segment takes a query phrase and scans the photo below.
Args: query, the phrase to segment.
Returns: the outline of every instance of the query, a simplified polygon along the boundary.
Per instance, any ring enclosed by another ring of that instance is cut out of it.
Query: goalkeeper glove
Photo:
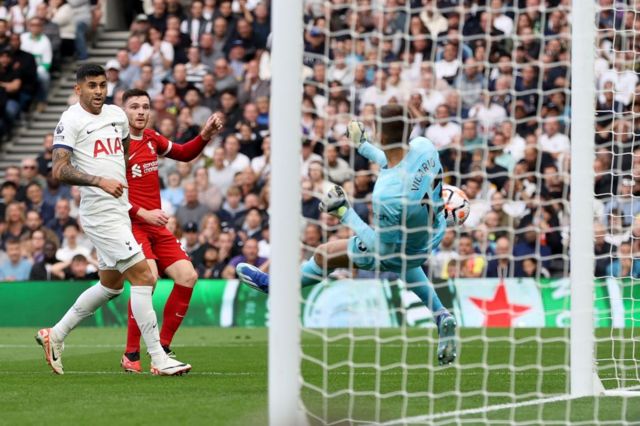
[[[320,211],[325,212],[341,220],[346,213],[350,206],[349,202],[342,187],[336,184],[331,186],[327,192],[324,195],[319,206]]]
[[[363,123],[355,120],[352,120],[347,127],[346,136],[349,138],[356,149],[360,148],[361,144],[368,142],[368,140],[365,129]]]

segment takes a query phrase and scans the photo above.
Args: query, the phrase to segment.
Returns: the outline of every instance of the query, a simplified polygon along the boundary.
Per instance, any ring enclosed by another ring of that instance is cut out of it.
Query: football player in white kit
[[[104,69],[98,65],[86,64],[77,70],[75,91],[80,100],[64,112],[54,132],[53,159],[53,176],[62,182],[81,187],[80,219],[84,230],[96,248],[99,260],[100,281],[81,294],[71,308],[54,327],[39,330],[36,336],[37,341],[44,349],[46,360],[56,374],[64,374],[61,358],[66,336],[85,318],[93,314],[99,307],[122,293],[125,278],[131,283],[131,308],[151,358],[151,373],[157,375],[179,375],[189,371],[191,366],[169,357],[161,347],[155,312],[152,305],[152,293],[155,279],[131,231],[125,171],[126,167],[125,161],[128,157],[129,127],[126,114],[117,106],[104,104],[107,93],[107,83]]]

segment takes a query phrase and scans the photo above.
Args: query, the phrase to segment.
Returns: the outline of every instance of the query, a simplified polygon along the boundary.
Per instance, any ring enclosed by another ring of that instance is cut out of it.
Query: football
[[[444,203],[444,214],[446,221],[447,227],[459,226],[463,224],[469,215],[470,211],[470,204],[467,196],[460,188],[450,185],[443,185],[442,196]]]

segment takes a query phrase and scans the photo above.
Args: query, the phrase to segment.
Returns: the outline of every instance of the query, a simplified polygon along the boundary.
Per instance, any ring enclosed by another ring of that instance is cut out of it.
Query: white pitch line
[[[459,418],[464,416],[508,409],[565,401],[575,398],[569,394],[551,397],[531,400],[521,402],[500,404],[484,407],[439,413],[429,415],[425,415],[393,420],[380,424],[380,426],[390,426],[399,424],[422,423],[449,417],[455,417]]]

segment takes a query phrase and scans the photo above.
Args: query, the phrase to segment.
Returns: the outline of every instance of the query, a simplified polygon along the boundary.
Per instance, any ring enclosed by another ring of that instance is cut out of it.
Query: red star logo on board
[[[493,327],[512,327],[512,320],[520,316],[529,310],[530,306],[514,304],[509,303],[506,290],[505,282],[501,279],[492,299],[480,299],[473,297],[468,298],[485,314],[484,326]]]

